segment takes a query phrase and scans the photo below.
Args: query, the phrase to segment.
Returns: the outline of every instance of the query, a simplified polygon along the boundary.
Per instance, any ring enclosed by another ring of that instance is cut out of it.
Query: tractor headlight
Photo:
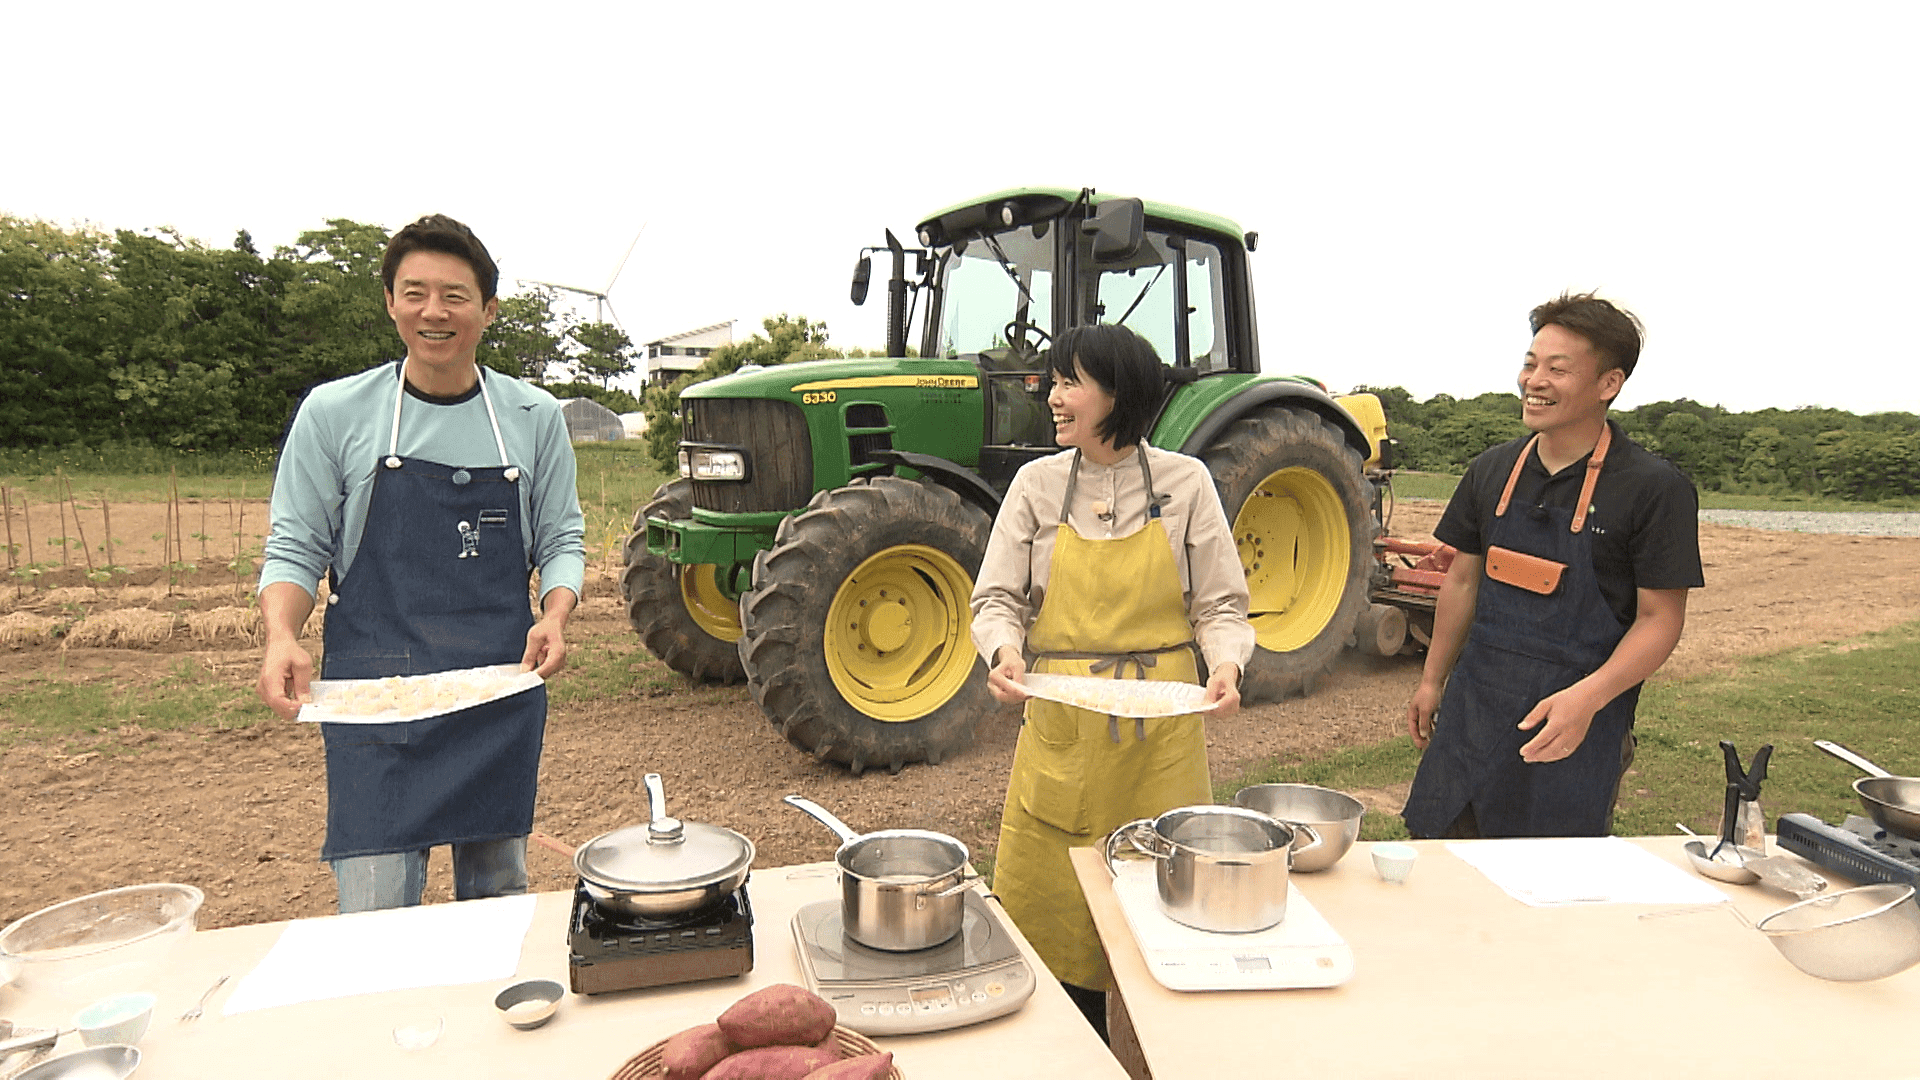
[[[705,481],[744,481],[747,474],[745,454],[738,450],[693,449],[681,451],[681,473],[691,479]]]

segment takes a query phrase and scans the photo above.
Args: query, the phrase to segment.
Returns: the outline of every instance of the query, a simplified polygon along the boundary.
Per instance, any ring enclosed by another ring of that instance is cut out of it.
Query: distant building
[[[732,343],[732,320],[722,322],[672,335],[644,344],[647,381],[649,385],[662,385],[697,368],[714,349]]]
[[[587,398],[568,398],[561,401],[570,439],[574,442],[597,441],[617,441],[626,437],[626,431],[619,416],[602,404]]]

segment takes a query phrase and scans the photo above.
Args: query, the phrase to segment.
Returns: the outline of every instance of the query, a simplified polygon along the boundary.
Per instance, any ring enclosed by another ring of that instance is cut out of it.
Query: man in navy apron
[[[462,223],[434,214],[394,234],[381,267],[388,311],[406,347],[405,359],[317,387],[301,405],[279,460],[259,596],[267,638],[258,694],[282,718],[293,718],[308,693],[313,661],[298,640],[324,574],[330,585],[323,635],[322,678],[369,679],[509,664],[550,677],[564,666],[566,627],[584,578],[583,523],[575,491],[575,464],[560,405],[542,389],[482,369],[474,359],[481,334],[497,312],[498,271],[483,245]],[[525,857],[547,712],[543,686],[423,721],[380,724],[321,724],[327,760],[328,812],[322,856],[334,869],[342,913],[419,903],[430,847],[451,843],[457,899],[522,893],[527,887]],[[534,618],[528,583],[539,569],[541,617]]]
[[[1683,630],[1688,589],[1704,585],[1697,539],[1697,495],[1685,475],[1630,441],[1605,415],[1638,360],[1642,328],[1632,315],[1591,294],[1565,295],[1530,312],[1534,336],[1517,381],[1530,436],[1487,450],[1472,461],[1433,535],[1458,550],[1441,591],[1423,677],[1407,711],[1410,734],[1424,752],[1403,815],[1415,838],[1608,835],[1619,782],[1632,758],[1634,712],[1640,684],[1668,658]]]

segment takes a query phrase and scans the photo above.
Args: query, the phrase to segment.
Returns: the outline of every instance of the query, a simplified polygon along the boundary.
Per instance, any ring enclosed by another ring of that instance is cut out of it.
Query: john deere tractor
[[[791,743],[852,770],[939,761],[969,744],[976,721],[993,708],[969,634],[969,598],[1002,494],[1023,463],[1056,452],[1047,404],[1049,342],[1063,328],[1100,322],[1126,325],[1149,339],[1168,366],[1169,391],[1151,428],[1151,443],[1207,461],[1235,531],[1250,586],[1259,647],[1244,676],[1243,695],[1250,703],[1313,690],[1369,607],[1377,501],[1364,467],[1385,439],[1385,422],[1371,394],[1336,401],[1313,379],[1261,374],[1248,257],[1258,237],[1218,216],[1082,190],[1016,189],[948,208],[921,222],[915,248],[894,239],[860,253],[851,298],[864,302],[874,253],[890,259],[887,359],[830,360],[743,371],[688,388],[682,395],[681,479],[663,486],[636,517],[622,586],[631,620],[652,652],[696,681],[748,682],[756,702]],[[917,357],[907,351],[914,309],[923,311]]]

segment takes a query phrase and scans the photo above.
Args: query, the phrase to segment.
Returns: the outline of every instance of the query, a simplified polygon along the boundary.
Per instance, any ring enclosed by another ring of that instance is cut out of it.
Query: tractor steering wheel
[[[1036,354],[1043,348],[1049,347],[1051,343],[1051,336],[1036,324],[1023,323],[1017,320],[1008,322],[1003,329],[1003,334],[1011,346],[1019,350]],[[1037,343],[1028,341],[1031,336],[1039,339]]]

